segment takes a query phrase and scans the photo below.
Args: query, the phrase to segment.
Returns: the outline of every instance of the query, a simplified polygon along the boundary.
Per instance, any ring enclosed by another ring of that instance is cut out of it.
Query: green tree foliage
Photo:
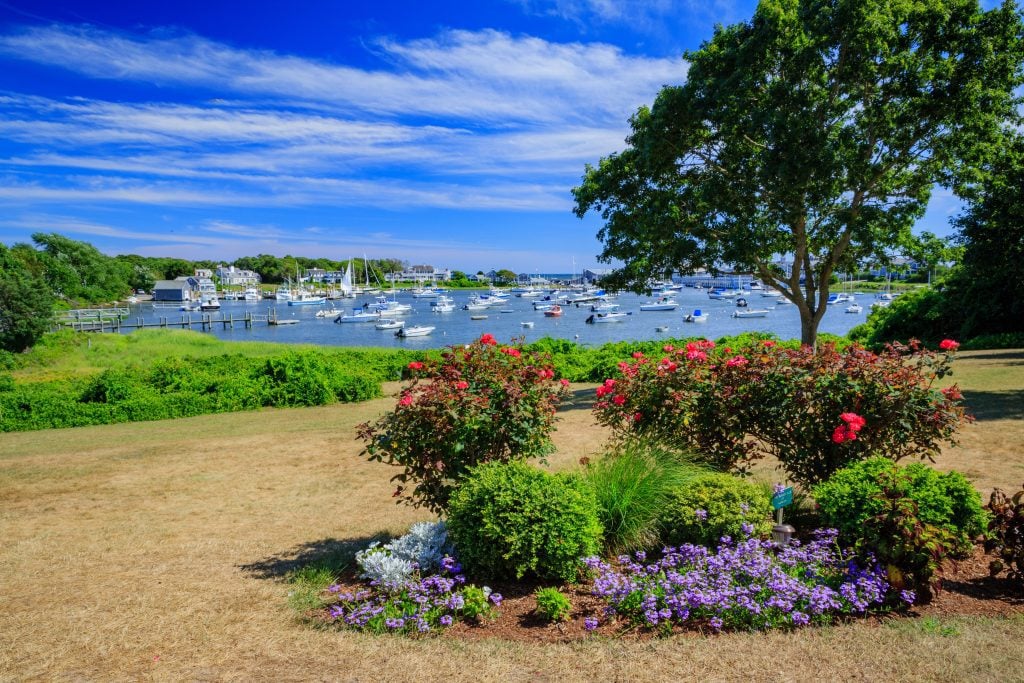
[[[496,272],[497,277],[502,281],[506,283],[511,283],[517,281],[517,274],[509,269],[501,269]]]
[[[28,269],[25,264],[0,243],[0,348],[12,352],[20,352],[32,346],[47,330],[52,313],[53,299],[44,281]]]
[[[717,29],[711,40],[686,56],[690,66],[685,85],[663,87],[652,108],[643,107],[632,117],[627,149],[587,168],[582,185],[574,189],[577,216],[597,211],[606,222],[598,234],[603,243],[602,261],[623,260],[606,284],[638,289],[665,272],[729,264],[752,271],[784,293],[800,309],[802,342],[813,345],[825,310],[831,276],[909,240],[911,226],[924,213],[934,184],[967,183],[997,139],[1001,125],[1015,116],[1013,89],[1021,81],[1021,20],[1012,2],[985,13],[974,0],[762,0],[751,21]],[[781,253],[794,265],[787,273],[772,263]]]
[[[126,263],[105,255],[88,243],[77,241],[55,233],[36,233],[31,238],[40,249],[39,258],[45,269],[44,277],[54,296],[69,301],[87,303],[107,302],[121,298],[131,292],[129,282],[133,271]]]
[[[937,290],[902,296],[890,306],[873,313],[865,324],[851,331],[851,336],[874,346],[890,341],[914,338],[932,341],[947,337],[965,340],[981,336],[1024,333],[1024,183],[1024,138],[1013,136],[1001,148],[983,181],[977,185],[965,213],[954,222],[959,229],[958,241],[962,248],[962,262],[938,286]]]

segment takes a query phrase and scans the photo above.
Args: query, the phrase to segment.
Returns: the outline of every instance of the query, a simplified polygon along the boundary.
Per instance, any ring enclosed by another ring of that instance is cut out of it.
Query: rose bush
[[[491,461],[509,461],[542,456],[552,451],[550,437],[558,404],[568,395],[567,382],[556,380],[548,356],[523,351],[520,345],[501,345],[488,333],[472,344],[447,348],[438,361],[414,361],[408,365],[414,381],[401,392],[396,408],[375,422],[358,425],[358,437],[368,443],[363,453],[371,459],[404,468],[392,479],[398,483],[394,495],[416,506],[424,506],[438,513],[445,511],[453,488],[475,464]]]
[[[809,348],[786,349],[770,341],[751,343],[739,348],[717,347],[712,341],[692,342],[681,348],[666,347],[655,358],[635,353],[632,361],[619,363],[620,377],[607,380],[599,389],[595,409],[598,421],[611,427],[619,439],[643,438],[682,450],[693,450],[719,469],[745,471],[758,457],[775,456],[792,480],[809,486],[824,480],[841,467],[878,453],[895,461],[908,457],[931,458],[944,443],[954,443],[956,432],[966,419],[961,394],[955,385],[940,391],[935,382],[949,374],[957,343],[947,339],[941,351],[929,351],[916,343],[891,345],[878,354],[853,344],[841,351],[828,343],[815,351]]]

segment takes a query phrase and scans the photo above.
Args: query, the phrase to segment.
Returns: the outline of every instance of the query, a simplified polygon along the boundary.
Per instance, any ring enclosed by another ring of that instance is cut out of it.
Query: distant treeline
[[[95,304],[119,300],[137,290],[150,291],[157,280],[193,275],[197,269],[213,269],[225,265],[256,272],[265,284],[279,284],[311,268],[320,268],[330,271],[344,271],[350,261],[290,256],[279,257],[265,254],[243,257],[230,262],[206,260],[196,261],[167,257],[147,257],[136,255],[107,256],[89,243],[73,240],[56,233],[37,233],[32,236],[33,244],[17,243],[7,250],[10,256],[29,273],[43,283],[55,299],[73,304]],[[370,259],[365,262],[360,258],[352,260],[355,279],[362,282],[368,273],[370,282],[385,282],[385,274],[403,270],[403,263],[395,259]]]

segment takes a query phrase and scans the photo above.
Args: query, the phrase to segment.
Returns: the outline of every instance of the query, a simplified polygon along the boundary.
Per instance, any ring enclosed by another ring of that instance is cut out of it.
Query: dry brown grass
[[[860,680],[988,680],[1019,677],[1024,668],[1022,619],[962,619],[939,631],[913,619],[884,624],[862,623],[790,634],[689,636],[653,642],[595,640],[574,644],[536,644],[372,637],[303,626],[287,606],[284,574],[300,559],[359,542],[381,531],[398,533],[425,514],[390,502],[389,468],[360,460],[351,427],[391,407],[387,399],[355,405],[210,416],[172,421],[0,435],[0,679],[9,680],[474,680]],[[956,367],[959,380],[986,413],[965,432],[962,446],[943,455],[938,465],[965,470],[984,489],[997,484],[1005,487],[1024,480],[1024,418],[1019,400],[1024,380],[1024,353],[1003,356],[968,354]],[[605,435],[590,421],[586,392],[577,392],[576,408],[565,411],[556,437],[559,450],[551,465],[561,469],[599,451]]]

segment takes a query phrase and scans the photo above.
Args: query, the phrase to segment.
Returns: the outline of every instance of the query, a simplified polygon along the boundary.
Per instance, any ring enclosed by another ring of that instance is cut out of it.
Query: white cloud
[[[238,49],[194,35],[137,37],[88,27],[48,26],[34,27],[0,36],[0,52],[12,59],[26,60],[70,70],[88,77],[208,88],[240,94],[299,100],[307,103],[401,117],[412,116],[453,117],[467,121],[539,122],[608,120],[609,115],[620,121],[641,103],[648,101],[662,84],[683,80],[686,68],[680,60],[626,56],[619,48],[604,44],[559,44],[528,36],[514,36],[498,31],[446,31],[435,37],[403,43],[380,39],[374,45],[391,64],[391,70],[370,70],[265,51]]]

